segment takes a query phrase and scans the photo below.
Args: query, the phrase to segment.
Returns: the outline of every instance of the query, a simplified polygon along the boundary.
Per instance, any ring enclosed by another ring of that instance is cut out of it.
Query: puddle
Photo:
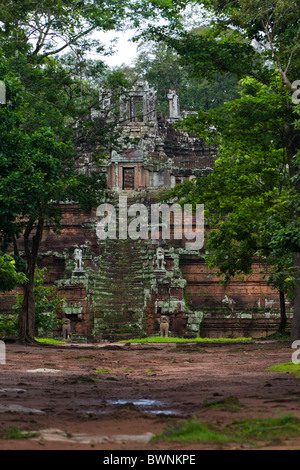
[[[107,400],[108,403],[114,405],[124,405],[129,404],[133,405],[137,407],[143,408],[146,413],[166,415],[178,415],[181,413],[174,411],[161,409],[166,403],[162,401],[158,400],[144,399],[131,400],[120,399],[116,400]],[[157,407],[161,408],[159,409],[151,409]]]
[[[88,411],[83,411],[82,414],[84,416],[89,416],[104,415],[105,413],[105,411],[101,410],[86,410]]]
[[[160,415],[165,415],[172,416],[179,415],[182,413],[171,410],[147,410],[146,412],[153,414]]]
[[[160,406],[163,405],[164,402],[157,400],[142,399],[134,400],[130,400],[121,399],[117,400],[107,400],[108,404],[119,405],[131,404],[138,407]]]
[[[25,393],[26,391],[25,389],[13,388],[3,388],[5,389],[0,389],[0,394],[9,395],[13,395]]]
[[[107,405],[118,406],[122,406],[131,405],[143,411],[143,412],[155,415],[160,415],[177,416],[181,414],[181,413],[170,409],[170,404],[161,400],[145,399],[111,399],[104,401],[99,402],[99,400],[95,399],[87,400],[80,400],[76,401],[76,405],[80,410],[80,414],[91,416],[103,415],[112,410],[107,409]]]
[[[52,369],[42,368],[38,368],[40,369],[28,370],[26,371],[29,373],[62,373],[62,371],[60,370]]]

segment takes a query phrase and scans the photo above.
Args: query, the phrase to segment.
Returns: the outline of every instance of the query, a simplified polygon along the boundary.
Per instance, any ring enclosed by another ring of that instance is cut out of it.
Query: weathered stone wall
[[[68,205],[64,207],[61,232],[56,235],[49,226],[44,233],[38,266],[47,268],[47,281],[49,285],[56,284],[65,300],[63,315],[71,319],[71,335],[94,336],[99,339],[119,334],[137,335],[159,333],[159,315],[167,313],[170,318],[170,331],[177,335],[197,335],[214,337],[223,336],[260,336],[276,331],[279,324],[279,309],[278,294],[268,286],[264,277],[264,267],[258,264],[254,264],[254,273],[242,279],[237,278],[222,286],[215,273],[206,266],[200,253],[187,252],[179,240],[142,241],[138,240],[112,241],[102,242],[97,239],[95,210],[90,214],[80,212],[77,206]],[[0,296],[1,313],[8,313],[13,303],[15,292]],[[80,247],[83,253],[83,272],[75,272],[74,249]],[[156,250],[159,246],[165,250],[165,270],[156,269]],[[155,192],[137,192],[136,198],[149,205],[156,200]],[[287,302],[287,309],[291,312],[291,305]],[[137,200],[132,198],[130,204]]]
[[[268,286],[265,278],[266,270],[263,265],[256,263],[253,267],[253,273],[243,278],[236,278],[225,284],[221,284],[215,272],[207,267],[200,253],[185,251],[184,242],[176,240],[117,240],[102,242],[97,239],[95,227],[97,220],[94,214],[83,214],[78,218],[76,207],[66,207],[62,233],[56,236],[50,230],[44,240],[40,264],[49,267],[49,283],[55,280],[66,300],[65,314],[72,319],[73,332],[79,334],[94,335],[99,336],[115,334],[152,334],[159,331],[159,317],[166,312],[170,317],[170,331],[179,335],[199,333],[203,336],[261,336],[275,331],[279,324],[279,304],[278,293]],[[137,192],[128,199],[128,205],[141,201],[149,208],[151,204],[157,202],[157,192],[153,191]],[[76,245],[83,247],[84,276],[74,276],[73,252]],[[165,250],[165,271],[156,270],[156,250],[159,246]],[[58,248],[49,252],[49,244]],[[291,313],[291,305],[287,300],[287,310]]]
[[[187,280],[187,286],[185,290],[185,298],[190,308],[199,310],[204,313],[200,329],[201,336],[210,336],[215,337],[224,336],[239,337],[244,336],[259,337],[270,334],[278,329],[280,318],[279,294],[267,282],[267,267],[258,262],[253,262],[253,272],[249,275],[235,278],[224,284],[221,278],[217,277],[216,271],[208,268],[202,256],[189,255],[185,254],[181,259],[180,265],[183,277]],[[292,303],[286,298],[286,307],[288,314],[288,323],[290,323],[292,312]]]
[[[47,284],[56,284],[65,300],[62,315],[71,319],[71,334],[89,336],[99,339],[117,334],[137,335],[158,333],[160,315],[167,314],[170,319],[170,331],[177,335],[226,336],[260,336],[276,330],[279,324],[279,311],[278,294],[268,286],[264,277],[264,267],[254,263],[254,273],[243,279],[235,279],[222,286],[215,273],[205,265],[201,252],[190,252],[185,249],[185,240],[164,240],[161,235],[158,240],[118,240],[99,241],[96,232],[96,208],[90,213],[83,213],[75,203],[63,206],[62,230],[55,234],[51,226],[45,228],[38,264],[47,268]],[[180,109],[173,89],[170,95],[170,119],[157,119],[155,111],[155,96],[152,89],[139,81],[128,102],[121,102],[120,136],[118,147],[111,151],[110,159],[101,167],[95,168],[90,160],[88,149],[82,149],[78,165],[79,171],[87,173],[93,169],[107,176],[108,187],[112,189],[117,206],[119,194],[127,195],[129,205],[139,202],[145,204],[149,211],[151,204],[157,203],[159,194],[178,183],[196,176],[201,176],[213,171],[217,150],[205,145],[202,139],[175,129],[172,124],[180,119]],[[0,296],[0,313],[9,313],[14,302],[15,292]],[[74,249],[81,249],[83,267],[75,266]],[[158,247],[164,249],[164,264],[161,268],[156,264]],[[123,191],[126,168],[133,171],[126,176],[130,188]],[[144,114],[140,117],[137,112],[142,104]],[[287,303],[288,312],[292,312],[291,305]]]

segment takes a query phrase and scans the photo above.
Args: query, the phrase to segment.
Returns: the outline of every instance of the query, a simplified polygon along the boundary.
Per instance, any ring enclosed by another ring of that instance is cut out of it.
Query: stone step
[[[144,293],[142,289],[138,290],[118,289],[120,290],[115,290],[115,292],[111,291],[108,292],[100,291],[92,293],[91,294],[93,297],[94,301],[101,299],[110,301],[116,299],[122,301],[126,301],[127,299],[136,298],[142,298],[144,297]]]
[[[133,289],[127,288],[129,289],[122,288],[106,291],[107,290],[102,290],[100,289],[96,291],[92,291],[91,294],[92,295],[94,300],[103,299],[109,299],[118,296],[122,296],[123,300],[129,299],[135,296],[140,296],[140,297],[144,296],[144,289],[142,285],[140,289]]]
[[[126,282],[126,280],[118,279],[112,279],[110,280],[105,282],[105,281],[98,282],[92,287],[90,287],[90,292],[108,291],[115,290],[113,291],[120,290],[120,286],[124,286],[124,291],[127,291],[131,286],[133,290],[138,290],[139,288],[143,288],[144,286],[149,284],[147,282],[142,280],[134,282]]]
[[[93,286],[89,289],[93,299],[93,304],[95,316],[95,328],[110,326],[110,322],[116,323],[120,326],[130,327],[126,312],[135,312],[140,315],[144,307],[144,295],[145,287],[150,283],[150,275],[145,276],[145,267],[147,272],[149,260],[149,254],[146,247],[141,245],[135,241],[129,240],[124,241],[111,241],[105,245],[101,254],[100,263],[99,274],[93,276]]]
[[[123,283],[135,285],[137,284],[141,284],[146,280],[151,279],[147,277],[147,278],[142,275],[131,276],[119,275],[119,273],[107,273],[110,275],[106,277],[99,277],[98,279],[94,279],[94,286],[96,286],[100,284],[103,285],[110,285],[112,282],[119,281]]]
[[[104,258],[101,259],[101,265],[104,266],[108,266],[114,264],[121,265],[125,265],[125,266],[129,264],[135,266],[143,265],[145,262],[145,258],[139,258],[141,259],[136,258],[134,254],[129,253],[128,255],[124,256],[111,257],[108,255]]]
[[[134,311],[143,309],[144,304],[142,303],[135,303],[135,306],[133,307],[129,304],[106,305],[96,304],[94,308],[95,312],[99,314],[97,315],[104,314],[102,315],[111,314],[116,314],[117,316],[121,316],[124,312],[125,311],[131,311],[136,312]]]
[[[134,269],[134,267],[132,267],[130,268],[129,266],[126,268],[116,265],[109,267],[103,267],[100,272],[99,275],[105,275],[108,273],[117,274],[121,274],[123,273],[127,275],[136,273],[141,275],[143,272],[143,270]]]
[[[108,286],[104,284],[100,285],[97,286],[91,289],[90,288],[90,293],[95,295],[99,295],[111,293],[113,295],[120,293],[130,294],[131,292],[135,292],[137,293],[142,289],[144,288],[146,284],[142,283],[138,285],[124,284],[120,282],[119,283],[115,282],[113,286]]]
[[[116,280],[113,285],[109,284],[104,284],[106,283],[96,285],[96,286],[90,289],[90,293],[92,293],[95,295],[100,295],[103,293],[111,293],[115,295],[119,293],[125,293],[126,295],[132,293],[141,291],[145,286],[146,284],[141,282],[139,283],[131,284],[133,283],[127,283],[129,284],[119,281],[121,280]]]
[[[96,305],[110,306],[123,305],[130,305],[134,306],[135,303],[140,302],[144,302],[144,296],[134,295],[136,296],[129,296],[125,297],[125,293],[118,298],[111,297],[105,296],[105,297],[100,295],[98,296],[94,296],[93,299],[93,304]]]
[[[131,263],[129,258],[126,262],[115,261],[113,260],[107,263],[102,263],[101,266],[100,273],[102,272],[106,272],[106,270],[112,270],[110,269],[117,270],[121,270],[125,272],[132,271],[142,271],[142,268],[145,264],[141,262],[137,263],[133,262]]]
[[[106,258],[102,260],[101,266],[108,266],[116,264],[116,265],[121,266],[125,266],[130,265],[138,267],[138,266],[143,265],[143,264],[145,260],[143,259],[137,260],[139,259],[134,258],[133,254],[131,254],[125,257],[107,258]]]
[[[105,308],[96,306],[95,309],[96,316],[98,319],[103,318],[106,323],[109,324],[109,317],[115,317],[115,318],[118,322],[125,321],[126,321],[126,315],[128,311],[128,315],[132,318],[132,316],[135,312],[140,311],[143,309],[143,305],[139,305],[135,308],[137,309],[132,309],[131,310],[129,306],[118,307],[118,308],[113,307],[109,308],[109,307]]]
[[[113,287],[113,285],[120,284],[125,285],[127,289],[128,286],[136,287],[140,286],[141,288],[145,283],[145,281],[143,277],[137,277],[133,279],[128,279],[124,278],[122,279],[118,279],[114,277],[110,277],[105,279],[100,279],[94,283],[94,285],[91,289],[108,288]]]
[[[139,295],[135,295],[127,296],[123,295],[117,298],[116,297],[100,296],[102,295],[97,296],[93,295],[93,301],[94,305],[114,305],[127,304],[131,304],[131,302],[136,302],[143,301],[144,303],[144,296]]]
[[[144,301],[144,296],[138,295],[125,296],[124,294],[118,297],[108,296],[93,296],[94,305],[101,305],[101,304],[105,305],[130,304],[133,302],[137,302]]]

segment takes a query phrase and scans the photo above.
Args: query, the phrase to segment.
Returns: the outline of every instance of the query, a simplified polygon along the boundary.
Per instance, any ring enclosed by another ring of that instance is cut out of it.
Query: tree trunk
[[[35,321],[35,310],[34,289],[33,291],[34,283],[34,272],[33,277],[28,281],[24,287],[24,293],[22,305],[19,317],[19,340],[30,343],[35,341],[34,337]]]
[[[286,144],[289,169],[292,187],[299,193],[300,189],[300,178],[297,178],[299,171],[294,162],[294,157],[300,149],[300,134],[298,129],[297,131],[293,125],[287,124],[286,127]],[[294,274],[296,280],[294,294],[294,310],[291,334],[291,339],[292,341],[300,339],[300,258],[299,247],[296,247],[292,255]],[[295,221],[299,220],[299,211],[292,207],[291,214],[291,220]]]
[[[280,298],[280,311],[281,319],[280,324],[278,330],[278,332],[284,332],[286,328],[287,322],[286,310],[285,305],[285,293],[282,291],[281,290],[279,294]]]
[[[35,310],[34,287],[34,283],[35,269],[37,261],[40,244],[43,232],[44,223],[44,219],[39,219],[35,233],[30,243],[29,236],[33,229],[33,223],[29,223],[24,233],[24,246],[27,265],[26,275],[28,280],[24,287],[24,293],[22,305],[19,317],[19,341],[24,342],[31,343],[35,342],[34,336],[35,332]],[[31,249],[29,248],[31,243]]]
[[[296,276],[296,282],[294,294],[294,311],[292,327],[291,334],[291,341],[300,340],[300,253],[298,252],[293,254],[293,264],[295,268],[296,266],[295,278]]]

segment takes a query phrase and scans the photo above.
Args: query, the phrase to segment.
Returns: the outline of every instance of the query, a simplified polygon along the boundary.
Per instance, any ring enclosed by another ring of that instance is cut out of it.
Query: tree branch
[[[289,58],[288,63],[286,67],[285,73],[286,75],[288,71],[292,61],[292,59],[296,51],[296,50],[300,48],[300,44],[297,44],[292,51]],[[296,90],[292,90],[290,91],[294,91]]]
[[[273,31],[270,35],[269,27],[271,28],[270,22],[270,18],[269,17],[265,23],[263,19],[261,19],[261,21],[262,25],[266,33],[267,38],[274,58],[276,62],[278,70],[282,78],[283,84],[291,91],[295,91],[295,89],[290,81],[287,77],[287,71],[288,70],[284,71],[276,51],[274,47],[273,40]]]
[[[41,59],[43,59],[48,56],[57,54],[59,53],[68,47],[82,37],[88,34],[94,30],[97,27],[93,26],[88,29],[78,34],[77,36],[73,37],[68,41],[61,47],[53,51],[48,52],[41,55]]]

